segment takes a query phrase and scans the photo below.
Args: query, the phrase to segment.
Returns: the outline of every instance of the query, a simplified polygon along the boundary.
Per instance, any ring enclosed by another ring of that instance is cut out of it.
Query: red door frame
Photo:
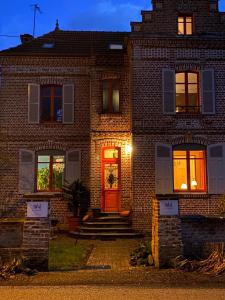
[[[121,148],[119,147],[110,146],[108,147],[104,147],[102,148],[101,159],[101,187],[102,185],[101,192],[101,210],[102,212],[106,212],[105,207],[105,186],[104,175],[105,177],[104,170],[105,169],[104,167],[105,163],[118,163],[118,175],[119,179],[118,182],[118,211],[122,210],[121,209],[120,202],[121,184]],[[108,149],[114,149],[118,150],[118,158],[104,158],[104,151]]]

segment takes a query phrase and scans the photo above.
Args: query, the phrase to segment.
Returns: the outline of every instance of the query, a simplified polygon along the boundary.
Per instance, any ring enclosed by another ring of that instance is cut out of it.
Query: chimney
[[[33,40],[33,36],[29,34],[22,34],[24,35],[20,35],[21,43],[24,44],[25,44]]]

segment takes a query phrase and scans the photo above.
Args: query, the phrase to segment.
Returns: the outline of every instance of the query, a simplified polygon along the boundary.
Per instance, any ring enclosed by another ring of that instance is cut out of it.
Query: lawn
[[[49,258],[49,271],[66,271],[73,270],[81,266],[85,265],[91,250],[91,245],[86,245],[80,241],[65,235],[60,235],[54,239],[50,241]]]

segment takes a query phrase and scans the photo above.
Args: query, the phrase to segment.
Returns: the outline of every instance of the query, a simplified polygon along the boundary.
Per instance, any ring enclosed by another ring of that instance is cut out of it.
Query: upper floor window
[[[40,121],[43,122],[62,122],[62,86],[58,85],[45,85],[40,87],[41,91],[40,104]]]
[[[178,19],[178,34],[181,35],[192,35],[193,33],[193,17],[191,16],[179,16]]]
[[[119,80],[115,79],[106,79],[108,80],[103,80],[103,97],[102,101],[103,101],[102,105],[103,109],[103,113],[118,113],[120,110],[120,85]]]
[[[40,191],[60,191],[62,188],[62,186],[64,178],[64,174],[65,160],[64,155],[52,155],[44,154],[42,155],[38,155],[37,168],[37,190]]]
[[[196,113],[200,112],[199,93],[199,78],[198,73],[190,72],[178,72],[180,73],[176,73],[176,112],[179,113]]]

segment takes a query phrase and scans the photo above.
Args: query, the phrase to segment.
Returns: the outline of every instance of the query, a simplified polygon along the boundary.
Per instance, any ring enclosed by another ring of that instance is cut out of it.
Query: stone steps
[[[77,238],[96,239],[100,239],[133,238],[138,238],[142,236],[142,235],[133,231],[130,221],[128,217],[122,217],[117,213],[100,213],[100,215],[91,220],[86,221],[88,222],[83,222],[83,225],[79,229],[79,230],[74,232],[70,232],[71,235]]]

